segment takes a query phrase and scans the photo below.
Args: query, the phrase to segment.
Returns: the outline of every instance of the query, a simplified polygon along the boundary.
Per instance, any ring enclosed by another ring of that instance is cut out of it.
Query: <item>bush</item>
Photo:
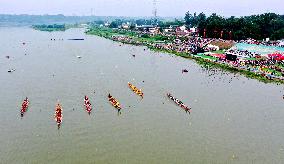
[[[144,38],[149,38],[151,37],[147,34],[142,34],[141,37]]]

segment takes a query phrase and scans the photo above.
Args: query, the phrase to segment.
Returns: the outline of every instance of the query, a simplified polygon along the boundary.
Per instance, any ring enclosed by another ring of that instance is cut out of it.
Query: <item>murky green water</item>
[[[273,163],[277,164],[284,163],[284,113],[283,86],[272,84],[266,84],[237,75],[230,74],[219,71],[206,71],[192,61],[177,57],[160,53],[155,53],[140,47],[124,45],[94,36],[85,36],[82,29],[72,29],[65,32],[58,32],[52,33],[36,31],[28,28],[0,28],[0,131],[0,163],[132,163],[214,163],[218,164],[227,163]],[[192,107],[193,113],[189,116],[165,96],[168,91]],[[64,109],[63,113],[64,117],[61,129],[57,130],[56,124],[52,117],[57,99],[61,102]],[[109,92],[120,101],[123,107],[122,115],[118,116],[116,111],[109,103],[106,97]],[[30,99],[30,107],[24,118],[20,118],[20,110],[21,102],[27,95]],[[142,100],[129,89],[127,85],[128,80],[144,91],[146,97]],[[94,110],[90,117],[84,110],[83,98],[85,94],[89,96]],[[68,38],[85,38],[85,41],[69,41]],[[183,68],[189,69],[189,73],[180,73]],[[12,74],[6,71],[13,68],[17,69]],[[78,60],[77,55],[83,56]],[[50,41],[53,37],[57,41]],[[131,54],[137,55],[134,59]],[[12,57],[6,60],[7,55]],[[26,41],[26,45],[21,44]]]

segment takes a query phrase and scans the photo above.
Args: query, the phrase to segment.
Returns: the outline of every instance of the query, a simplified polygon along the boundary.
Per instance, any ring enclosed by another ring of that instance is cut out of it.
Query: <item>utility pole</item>
[[[154,22],[156,26],[157,24],[157,0],[153,0],[153,10]]]
[[[90,16],[94,16],[95,14],[94,15],[95,11],[94,8],[91,8],[90,13],[91,11]]]

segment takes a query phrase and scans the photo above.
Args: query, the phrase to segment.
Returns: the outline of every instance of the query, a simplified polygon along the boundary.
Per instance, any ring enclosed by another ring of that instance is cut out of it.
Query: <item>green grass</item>
[[[212,53],[220,54],[224,54],[225,50],[218,50],[216,51],[212,51]]]
[[[263,70],[268,72],[273,73],[277,76],[282,76],[282,73],[278,71],[271,69],[267,68],[263,68]]]
[[[207,59],[215,61],[218,60],[216,57],[209,56],[202,54],[198,54],[193,56],[204,58],[202,59]]]

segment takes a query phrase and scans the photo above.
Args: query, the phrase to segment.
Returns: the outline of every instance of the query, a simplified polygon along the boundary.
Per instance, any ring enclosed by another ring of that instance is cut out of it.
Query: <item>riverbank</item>
[[[124,30],[107,28],[103,27],[94,27],[85,32],[86,34],[95,35],[116,41],[126,44],[147,46],[150,49],[154,51],[167,53],[174,54],[181,57],[189,59],[193,59],[200,65],[204,68],[208,69],[217,68],[228,71],[234,73],[239,73],[249,78],[256,79],[265,83],[273,83],[284,84],[284,80],[283,77],[275,76],[274,74],[281,75],[281,72],[273,71],[273,74],[265,69],[261,67],[256,67],[248,65],[247,67],[239,67],[235,66],[233,62],[226,62],[215,57],[209,56],[199,55],[195,55],[189,52],[185,51],[179,51],[166,49],[162,47],[156,46],[160,43],[172,43],[176,38],[171,36],[167,37],[160,35],[151,36],[146,34],[139,34],[133,31]],[[213,51],[212,53],[216,52],[219,53],[223,51]]]

